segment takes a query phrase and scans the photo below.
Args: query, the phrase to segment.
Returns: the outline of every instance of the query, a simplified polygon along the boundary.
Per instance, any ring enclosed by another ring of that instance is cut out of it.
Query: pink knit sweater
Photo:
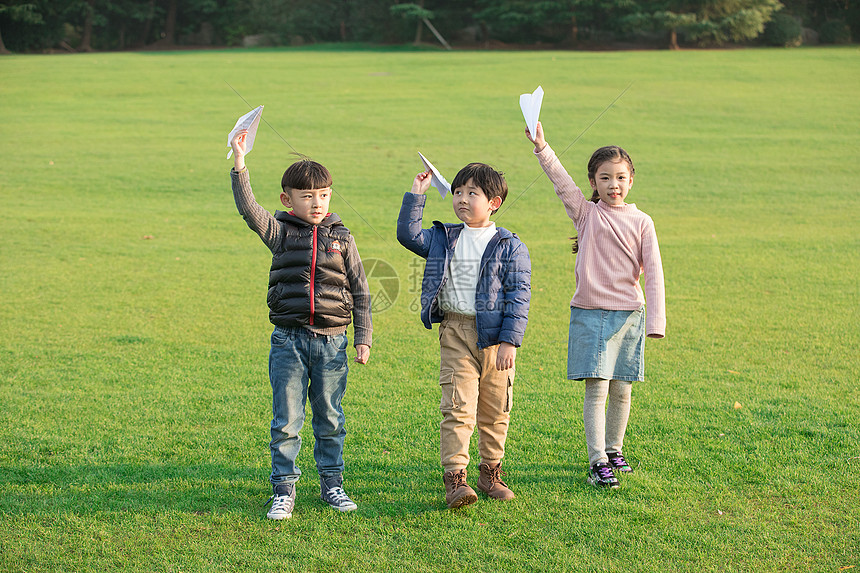
[[[646,333],[651,338],[662,338],[665,334],[666,319],[664,282],[661,258],[653,221],[649,216],[636,208],[635,203],[612,207],[601,200],[596,204],[588,200],[561,164],[552,149],[548,145],[536,155],[578,232],[579,249],[575,264],[576,289],[570,304],[575,307],[587,309],[636,310],[647,300]],[[645,293],[640,285],[640,274],[644,274]]]

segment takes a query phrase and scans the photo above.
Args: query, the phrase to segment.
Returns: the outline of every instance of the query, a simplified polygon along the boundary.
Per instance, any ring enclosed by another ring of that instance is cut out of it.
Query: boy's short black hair
[[[470,179],[474,179],[474,184],[483,190],[487,198],[491,200],[496,197],[501,197],[503,204],[508,192],[508,189],[506,181],[502,172],[497,171],[489,165],[481,163],[470,163],[459,171],[455,177],[451,185],[451,189],[456,189],[466,184]]]
[[[321,164],[309,159],[302,159],[289,166],[284,173],[281,183],[282,189],[286,191],[293,189],[305,190],[312,189],[320,189],[332,186],[332,178],[330,172]]]

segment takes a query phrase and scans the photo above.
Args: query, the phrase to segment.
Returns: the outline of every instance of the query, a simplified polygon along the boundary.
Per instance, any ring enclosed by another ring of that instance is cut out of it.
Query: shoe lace
[[[291,505],[292,499],[290,495],[285,494],[281,495],[272,495],[266,503],[265,505],[271,504],[271,508],[274,512],[276,510],[287,509]]]
[[[618,467],[622,467],[627,465],[627,463],[621,452],[617,452],[609,456],[609,459],[612,465]]]
[[[607,465],[601,465],[596,467],[596,472],[599,478],[603,480],[607,480],[614,477],[614,473],[613,473],[611,468]]]
[[[454,472],[451,476],[451,484],[455,489],[460,487],[466,485],[466,475],[464,471],[460,471],[458,472]]]
[[[327,490],[327,495],[331,500],[332,502],[337,503],[350,502],[351,500],[345,492],[341,487],[333,487]]]
[[[508,486],[502,481],[501,476],[508,475],[502,469],[500,463],[494,467],[488,466],[488,477],[491,484],[495,484],[498,483],[506,487]]]

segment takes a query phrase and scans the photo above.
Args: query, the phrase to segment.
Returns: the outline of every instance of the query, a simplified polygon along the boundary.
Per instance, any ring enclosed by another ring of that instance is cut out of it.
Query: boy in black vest
[[[332,179],[326,167],[308,159],[295,162],[284,173],[280,200],[290,212],[276,211],[274,217],[255,201],[244,159],[247,131],[241,131],[231,142],[235,160],[231,175],[234,197],[238,210],[250,228],[258,234],[273,254],[267,299],[270,320],[275,326],[271,339],[269,371],[273,395],[273,418],[271,426],[272,485],[274,491],[267,517],[278,520],[291,517],[295,501],[295,485],[301,473],[295,462],[301,446],[300,431],[304,422],[306,401],[311,401],[315,461],[320,478],[322,499],[339,512],[354,510],[357,506],[342,489],[344,426],[345,419],[341,404],[347,383],[346,327],[354,318],[354,344],[357,353],[356,362],[365,364],[369,358],[372,332],[369,289],[360,258],[352,237],[337,215],[328,212]]]

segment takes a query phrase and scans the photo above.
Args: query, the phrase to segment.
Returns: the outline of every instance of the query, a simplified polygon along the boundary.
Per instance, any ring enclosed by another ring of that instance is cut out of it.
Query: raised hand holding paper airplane
[[[227,144],[230,146],[235,135],[241,131],[246,130],[248,131],[245,141],[245,155],[251,152],[260,121],[264,105],[261,105],[238,119],[233,129],[228,136]],[[227,155],[227,158],[230,158],[233,152],[232,146]]]
[[[520,106],[530,134],[534,138],[536,134],[536,128],[538,120],[544,92],[539,85],[536,90],[530,94],[527,93],[520,96]]]
[[[450,185],[447,181],[431,163],[419,152],[419,156],[426,169],[431,172],[431,186],[436,187],[443,199],[451,189]]]

